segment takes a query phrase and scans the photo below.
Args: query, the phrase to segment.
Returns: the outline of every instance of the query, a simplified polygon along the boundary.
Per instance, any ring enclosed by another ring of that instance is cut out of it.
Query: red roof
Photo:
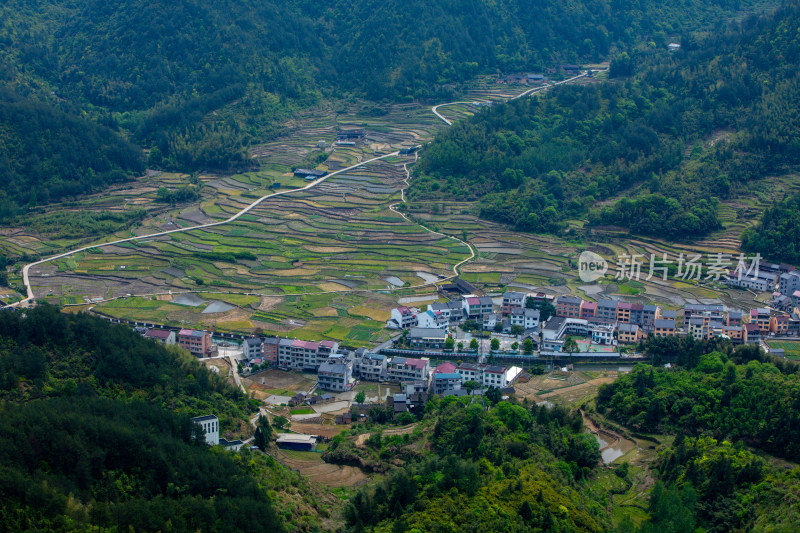
[[[434,374],[441,373],[449,374],[455,372],[457,368],[453,363],[447,362],[443,362],[437,366],[434,370]]]
[[[145,334],[146,337],[161,339],[167,339],[172,332],[171,330],[159,329],[149,329]]]
[[[583,308],[586,309],[593,309],[597,307],[597,303],[596,302],[592,302],[586,301],[583,304]]]
[[[627,302],[619,302],[618,305],[618,309],[626,309],[630,310],[632,308],[632,304]]]
[[[475,297],[469,297],[471,298],[466,298],[468,305],[480,305],[480,301],[479,298]]]
[[[320,341],[319,344],[320,346],[324,346],[328,348],[333,348],[336,344],[336,342],[334,341],[324,340],[325,341]]]
[[[318,350],[319,346],[318,342],[308,341],[294,340],[292,343],[292,347],[296,347],[311,350]]]

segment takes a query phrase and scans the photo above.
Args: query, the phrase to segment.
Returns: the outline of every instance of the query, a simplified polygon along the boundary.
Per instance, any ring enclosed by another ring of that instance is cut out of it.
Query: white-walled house
[[[212,446],[219,444],[219,419],[214,415],[204,415],[206,416],[194,417],[191,421],[200,426],[204,434],[206,443]]]

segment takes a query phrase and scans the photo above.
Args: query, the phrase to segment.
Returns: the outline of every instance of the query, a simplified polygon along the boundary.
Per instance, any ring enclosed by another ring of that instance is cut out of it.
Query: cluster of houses
[[[601,299],[596,302],[586,301],[574,296],[559,296],[555,301],[556,314],[543,326],[541,334],[541,351],[562,351],[567,336],[590,337],[592,344],[603,345],[629,344],[636,343],[651,334],[655,336],[691,335],[697,339],[707,339],[719,336],[729,338],[734,344],[758,343],[769,334],[796,336],[800,334],[800,314],[796,308],[792,314],[774,312],[768,308],[753,309],[748,312],[727,308],[722,304],[686,304],[681,311],[673,310],[662,310],[658,305],[645,305],[610,299]]]
[[[151,328],[144,330],[143,336],[155,340],[167,345],[178,345],[198,357],[207,357],[215,355],[217,351],[217,346],[213,343],[211,334],[207,331],[201,331],[183,328],[178,331],[162,328]]]
[[[414,345],[434,348],[439,346],[425,346],[426,342],[421,337],[432,332],[414,331],[414,328],[425,330],[442,329],[461,324],[468,320],[476,321],[486,330],[496,330],[500,332],[509,333],[518,325],[523,331],[534,330],[539,326],[540,314],[539,310],[526,308],[525,304],[527,296],[544,298],[544,294],[530,295],[520,292],[509,291],[504,294],[498,313],[492,297],[484,296],[466,295],[462,299],[441,303],[432,303],[423,311],[403,306],[391,310],[390,319],[386,322],[389,329],[411,329],[410,342]]]

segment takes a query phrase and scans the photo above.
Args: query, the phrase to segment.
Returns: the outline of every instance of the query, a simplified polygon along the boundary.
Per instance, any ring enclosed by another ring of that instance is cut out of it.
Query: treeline
[[[112,184],[122,182],[143,172],[144,166],[140,150],[106,127],[32,98],[25,98],[0,85],[0,221],[6,221],[20,213],[23,207],[40,205],[66,198],[97,191]]]
[[[567,62],[596,61],[649,35],[663,41],[667,33],[689,31],[703,24],[714,24],[759,3],[752,0],[722,0],[711,3],[687,0],[667,5],[650,0],[637,3],[591,1],[571,4],[507,0],[489,5],[478,0],[359,2],[266,1],[246,0],[133,1],[11,0],[0,6],[0,83],[24,88],[41,100],[70,103],[80,107],[80,113],[127,136],[140,145],[152,149],[149,164],[162,169],[239,171],[251,165],[245,153],[249,144],[275,134],[293,111],[325,96],[345,91],[375,99],[452,98],[460,83],[482,73],[540,70]]]
[[[258,483],[246,463],[228,454],[210,451],[190,416],[213,413],[220,417],[221,435],[246,430],[248,414],[253,410],[248,398],[179,349],[169,349],[120,326],[84,314],[67,315],[50,306],[41,305],[23,312],[0,311],[0,529],[11,531],[38,530],[83,531],[95,528],[146,531],[162,530],[167,526],[174,531],[252,531],[256,529],[285,530],[265,487]]]
[[[375,486],[361,489],[344,510],[348,526],[353,530],[375,529],[381,531],[398,530],[503,531],[601,531],[608,527],[607,517],[600,505],[580,489],[585,479],[591,476],[600,459],[599,446],[593,436],[581,432],[582,422],[580,415],[562,408],[530,407],[501,402],[489,411],[479,404],[470,405],[470,397],[460,400],[451,397],[435,400],[426,408],[427,416],[438,416],[431,440],[432,450],[391,473]]]
[[[796,140],[800,125],[792,106],[798,95],[800,76],[792,66],[799,60],[800,38],[794,30],[800,21],[800,6],[790,3],[769,16],[748,19],[730,29],[699,39],[687,34],[680,52],[668,53],[665,46],[643,47],[612,62],[611,74],[628,76],[606,84],[581,87],[560,87],[538,97],[521,99],[487,109],[441,133],[423,156],[410,190],[411,199],[447,196],[480,200],[480,216],[507,223],[523,231],[560,232],[571,218],[588,218],[591,224],[615,224],[639,233],[677,238],[693,238],[721,228],[717,202],[748,191],[748,182],[795,166],[799,161]],[[776,57],[778,61],[764,61],[763,57]],[[613,202],[620,193],[628,198]],[[611,205],[597,208],[598,202]]]
[[[637,431],[658,433],[675,432],[690,435],[709,435],[719,440],[741,441],[780,457],[795,461],[800,459],[800,380],[796,365],[786,368],[784,373],[770,363],[753,360],[744,365],[737,365],[721,352],[702,354],[696,367],[690,370],[656,370],[651,367],[638,366],[631,373],[600,389],[597,398],[597,410]],[[732,358],[741,362],[740,354],[733,352]]]
[[[4,402],[0,408],[0,526],[4,531],[82,531],[106,528],[113,530],[160,531],[166,527],[174,531],[284,531],[266,490],[228,454],[211,452],[197,434],[188,416],[175,414],[140,400],[127,401],[77,394],[73,396],[22,402]]]
[[[778,202],[765,210],[757,225],[745,231],[742,236],[742,249],[751,253],[759,253],[764,257],[796,264],[800,263],[800,193]]]

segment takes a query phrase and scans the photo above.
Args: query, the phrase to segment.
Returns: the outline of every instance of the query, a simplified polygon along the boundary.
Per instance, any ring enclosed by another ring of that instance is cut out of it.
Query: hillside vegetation
[[[796,28],[800,22],[800,5],[791,4],[766,17],[748,19],[726,31],[699,39],[686,38],[679,53],[670,53],[662,46],[649,46],[618,55],[611,64],[611,82],[580,87],[559,87],[540,97],[521,99],[488,109],[440,134],[423,157],[409,195],[413,200],[444,195],[480,199],[480,215],[528,231],[559,232],[570,218],[588,218],[591,223],[620,225],[634,232],[676,238],[692,238],[720,228],[718,201],[746,193],[751,181],[795,167],[798,162],[797,136],[800,126],[795,105],[800,91],[800,78],[795,67],[800,49]],[[597,208],[597,201],[612,200],[610,205]],[[719,142],[704,143],[715,134]],[[614,202],[619,193],[627,197]]]
[[[686,0],[668,5],[648,0],[636,4],[592,1],[577,3],[459,0],[431,3],[418,0],[381,2],[241,1],[9,0],[0,7],[0,84],[9,90],[0,92],[0,155],[9,162],[2,167],[3,212],[91,191],[141,171],[142,163],[126,140],[150,150],[149,165],[167,169],[237,171],[252,165],[246,153],[248,144],[274,136],[291,112],[343,91],[373,99],[451,98],[460,83],[480,74],[552,67],[562,62],[595,61],[652,35],[659,39],[727,19],[755,2],[726,0],[710,3]]]

